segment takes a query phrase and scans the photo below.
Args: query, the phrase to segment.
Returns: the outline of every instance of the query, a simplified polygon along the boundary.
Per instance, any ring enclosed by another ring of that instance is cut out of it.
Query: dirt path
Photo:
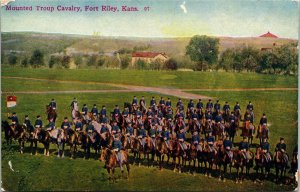
[[[169,95],[181,98],[190,99],[200,99],[198,98],[206,99],[211,98],[206,96],[185,92],[186,91],[273,91],[284,90],[288,91],[292,90],[297,92],[298,88],[246,88],[224,89],[179,89],[173,88],[175,89],[155,87],[150,87],[130,85],[121,84],[107,83],[84,81],[79,81],[59,80],[55,80],[38,78],[16,77],[6,76],[2,76],[2,78],[11,79],[29,80],[38,81],[56,82],[60,83],[85,84],[107,85],[112,86],[117,88],[113,90],[79,90],[57,91],[17,91],[13,93],[18,94],[55,94],[78,93],[99,93],[122,92],[151,92],[160,94]],[[2,94],[10,93],[12,92],[2,92]],[[123,89],[117,89],[121,87]]]

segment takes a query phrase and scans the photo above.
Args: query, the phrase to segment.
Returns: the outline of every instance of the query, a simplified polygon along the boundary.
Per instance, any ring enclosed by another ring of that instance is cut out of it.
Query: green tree
[[[38,67],[44,65],[44,54],[38,49],[34,50],[34,51],[30,59],[29,63],[34,67]]]
[[[54,65],[58,63],[58,59],[54,56],[52,55],[49,60],[48,64],[49,68],[53,68]]]
[[[234,68],[235,58],[235,50],[233,49],[226,49],[221,55],[220,57],[219,64],[217,67],[217,69],[221,68],[225,70],[226,71],[232,70]]]
[[[251,47],[243,47],[241,51],[241,62],[245,70],[246,69],[248,71],[256,71],[257,66],[258,68],[259,56],[259,52],[258,50]]]
[[[136,64],[136,68],[140,70],[144,70],[147,69],[147,63],[144,61],[139,59],[135,64]]]
[[[101,67],[104,66],[105,62],[105,58],[102,56],[98,59],[97,66]]]
[[[16,65],[17,63],[17,57],[15,53],[10,53],[8,57],[8,63],[11,65]]]
[[[121,58],[120,56],[121,64],[121,69],[125,69],[129,66],[130,60],[131,59],[127,56],[122,56]]]
[[[87,65],[90,66],[96,66],[97,60],[97,56],[95,55],[93,55],[89,57],[87,61]]]
[[[178,64],[176,60],[172,58],[171,58],[167,60],[164,65],[164,69],[169,70],[177,70],[178,68]]]
[[[82,66],[83,60],[81,56],[77,56],[74,58],[74,63],[75,63],[77,70],[80,66],[81,64]]]
[[[202,71],[204,69],[204,65],[206,62],[209,66],[210,65],[217,61],[219,50],[218,51],[219,45],[219,39],[206,36],[201,36],[197,35],[192,37],[189,43],[186,48],[186,55],[190,55],[191,60],[197,63],[197,65],[196,69],[198,69]]]
[[[21,65],[24,67],[28,67],[28,58],[26,57],[22,60]]]
[[[66,68],[70,68],[71,57],[67,55],[64,55],[61,59],[61,63],[62,67]]]

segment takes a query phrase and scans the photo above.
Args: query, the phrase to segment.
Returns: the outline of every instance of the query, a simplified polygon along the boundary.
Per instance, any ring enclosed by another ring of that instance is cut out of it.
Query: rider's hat
[[[64,120],[69,119],[66,117],[64,117]]]
[[[11,113],[14,115],[17,113],[15,112]]]
[[[25,115],[25,118],[29,117],[27,116],[29,115]]]
[[[243,139],[244,139],[248,138],[244,136]]]
[[[38,115],[37,118],[40,118],[42,116]]]
[[[282,137],[280,137],[280,140],[284,140],[284,138]]]

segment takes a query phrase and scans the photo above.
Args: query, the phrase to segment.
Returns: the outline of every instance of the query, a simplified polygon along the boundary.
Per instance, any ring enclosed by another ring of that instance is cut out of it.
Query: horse
[[[213,125],[211,121],[209,121],[205,120],[205,124],[203,125],[205,125],[203,130],[205,138],[209,137],[208,136],[208,133],[213,131]]]
[[[267,139],[269,138],[268,133],[268,129],[266,125],[259,125],[258,128],[256,138],[259,138],[260,142],[260,145],[266,137]]]
[[[241,136],[243,137],[247,137],[248,138],[248,142],[251,146],[253,141],[253,136],[255,133],[255,127],[254,125],[249,122],[251,121],[246,121],[243,127]]]
[[[65,144],[70,146],[71,159],[75,158],[76,147],[77,139],[77,135],[73,129],[68,129],[70,130],[64,130],[64,135],[65,137],[62,143],[62,145],[63,145],[61,149],[62,151],[62,156],[64,156],[64,150]]]
[[[212,133],[214,137],[215,135],[215,140],[218,140],[220,137],[220,139],[224,139],[225,137],[225,128],[224,124],[220,123],[214,123],[212,129],[213,129]]]
[[[57,114],[55,110],[51,107],[47,105],[46,106],[46,112],[48,121],[50,122],[51,118],[55,124],[55,122],[57,117]]]
[[[129,179],[130,171],[129,159],[128,152],[123,150],[120,151],[122,158],[121,162],[119,162],[117,161],[116,152],[108,148],[104,148],[101,153],[100,160],[100,161],[104,161],[105,159],[105,166],[108,172],[109,176],[109,180],[113,180],[114,183],[116,179],[114,175],[115,169],[115,168],[120,166],[121,167],[122,177],[124,172],[122,166],[125,165],[126,165],[127,171],[127,179]]]
[[[159,167],[161,171],[162,169],[162,165],[164,160],[164,156],[167,155],[168,159],[167,160],[167,164],[168,164],[170,156],[168,148],[165,140],[161,137],[160,137],[156,139],[156,156],[158,157],[159,161]]]
[[[188,128],[188,132],[191,131],[192,135],[196,130],[199,134],[201,131],[201,126],[200,122],[196,119],[189,119]]]
[[[142,152],[144,155],[144,159],[145,157],[144,149],[140,140],[141,139],[135,138],[134,138],[132,142],[132,149],[134,156],[134,162],[138,163],[139,167],[140,165],[141,156]]]
[[[217,156],[216,149],[214,150],[213,151],[210,145],[209,147],[209,144],[205,142],[203,147],[204,151],[203,149],[205,156],[204,154],[205,159],[204,157],[205,172],[205,176],[207,176],[211,177],[211,173],[214,162],[215,163]],[[207,166],[207,162],[208,164],[208,169]]]
[[[222,113],[222,117],[224,120],[224,122],[229,122],[230,112],[230,111],[231,110],[227,109]]]
[[[120,136],[121,140],[120,138],[122,145],[123,149],[128,150],[128,149],[132,149],[133,147],[133,138],[132,136],[128,136],[124,134],[121,134],[121,138]]]
[[[17,140],[19,144],[20,152],[21,153],[23,153],[24,149],[25,142],[29,137],[28,133],[26,131],[26,127],[23,125],[15,125],[14,127],[10,126],[8,122],[6,121],[2,121],[2,127],[4,128],[7,145],[9,145],[12,143],[12,139]]]
[[[259,170],[261,171],[262,179],[267,178],[270,172],[272,165],[272,159],[268,159],[267,154],[266,154],[263,152],[261,147],[257,147],[256,149],[255,156],[255,164],[256,174],[258,175]],[[271,154],[270,155],[269,153],[270,157],[272,157]]]
[[[295,149],[292,155],[291,166],[289,173],[290,172],[294,175],[293,179],[295,184],[297,183],[295,175],[297,173],[298,167],[298,151],[296,147],[296,151]]]
[[[196,165],[196,161],[198,157],[198,151],[197,146],[199,145],[193,145],[195,144],[191,143],[191,146],[188,153],[189,167],[189,172],[191,172],[191,162],[193,162],[193,166],[192,169],[194,177],[195,175]]]
[[[276,177],[275,182],[279,182],[279,179],[281,179],[282,179],[284,175],[285,177],[287,166],[288,168],[288,164],[289,158],[287,153],[283,153],[282,151],[277,150],[276,152],[275,150],[274,158],[274,162],[276,173]],[[280,173],[280,178],[279,177],[279,171]]]
[[[156,149],[156,139],[155,137],[154,142],[151,137],[148,136],[146,139],[145,146],[145,154],[147,158],[148,168],[150,165],[150,153],[151,155],[152,167],[154,164],[154,160]]]
[[[229,165],[230,169],[230,175],[231,173],[232,163],[232,159],[229,154],[231,152],[232,154],[232,150],[228,151],[230,150],[225,149],[223,144],[220,144],[217,150],[217,157],[216,164],[218,165],[219,169],[219,179],[221,182],[222,178],[224,183],[226,180],[227,168]],[[223,165],[223,174],[222,176],[221,168]]]
[[[242,110],[238,109],[234,111],[234,115],[236,118],[236,122],[235,122],[237,126],[238,129],[240,124],[241,118],[242,114],[241,116],[241,111]]]
[[[45,156],[49,156],[49,151],[51,139],[51,137],[48,131],[41,128],[36,128],[33,133],[33,142],[35,145],[36,146],[31,145],[31,153],[32,155],[34,151],[36,156],[37,152],[37,141],[38,141],[44,145],[44,154]]]
[[[185,163],[187,158],[187,157],[184,150],[182,148],[179,143],[179,141],[175,140],[170,140],[170,147],[171,155],[173,159],[174,169],[173,171],[175,172],[176,170],[176,165],[178,168],[179,173],[181,173],[181,168],[182,168],[181,166],[186,164]],[[176,157],[178,160],[178,165],[176,162]],[[181,164],[182,161],[182,165]]]
[[[230,122],[230,124],[226,123],[225,126],[225,131],[228,133],[229,137],[229,138],[232,142],[233,144],[234,142],[234,138],[236,134],[237,128],[236,123],[234,122]]]
[[[249,175],[250,169],[253,165],[253,160],[254,156],[253,152],[249,151],[248,152],[250,157],[247,161],[247,159],[243,153],[239,150],[233,150],[233,164],[237,171],[236,183],[240,182],[241,184],[243,180],[243,171],[245,167],[246,175]]]

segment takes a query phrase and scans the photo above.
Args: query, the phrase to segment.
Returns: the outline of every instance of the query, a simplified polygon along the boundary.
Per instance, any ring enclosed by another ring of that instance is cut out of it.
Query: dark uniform
[[[82,113],[84,116],[87,115],[88,111],[88,108],[86,104],[85,103],[82,109]]]
[[[161,97],[160,101],[159,102],[160,105],[165,105],[165,100]]]
[[[156,101],[153,96],[150,102],[150,106],[156,105]]]
[[[171,101],[169,97],[167,101],[166,100],[166,105],[167,107],[171,107]]]
[[[138,100],[137,99],[135,95],[132,101],[132,105],[137,105],[138,104]]]
[[[220,103],[219,105],[219,101],[218,99],[214,105],[214,109],[215,111],[219,111],[221,108]]]
[[[228,103],[226,102],[224,106],[223,105],[223,109],[224,113],[225,111],[229,111],[230,109],[230,107]]]
[[[196,106],[196,108],[200,110],[201,109],[203,108],[203,104],[200,98],[199,101]]]
[[[96,116],[98,115],[98,110],[96,105],[94,105],[91,111],[92,114]]]
[[[35,128],[41,128],[43,125],[42,121],[38,116],[37,119],[35,122]]]
[[[25,116],[24,125],[26,126],[30,133],[34,131],[34,129],[33,125],[32,125],[30,120],[29,119],[27,115]]]
[[[13,122],[15,122],[17,126],[19,123],[19,121],[17,116],[16,113],[13,113],[13,115],[7,118],[9,119]]]
[[[253,111],[254,109],[253,105],[250,101],[246,108],[248,110]]]
[[[57,107],[55,100],[53,98],[49,104],[49,107],[53,108],[51,109],[56,109],[56,105]]]
[[[75,123],[75,130],[78,131],[82,131],[83,127],[83,126],[82,122],[78,121]]]

